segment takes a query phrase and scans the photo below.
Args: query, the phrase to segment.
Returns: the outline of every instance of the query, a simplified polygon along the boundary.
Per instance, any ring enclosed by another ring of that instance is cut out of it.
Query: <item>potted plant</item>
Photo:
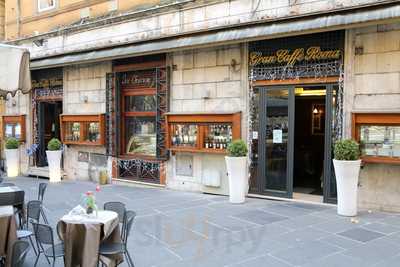
[[[5,146],[5,154],[6,160],[7,176],[10,177],[14,177],[18,176],[19,172],[19,149],[18,149],[20,144],[19,140],[13,137],[11,137],[7,139]]]
[[[337,192],[337,198],[338,202],[337,211],[339,215],[348,216],[357,216],[357,194],[359,173],[361,164],[359,145],[355,140],[341,140],[336,142],[334,148],[334,158],[333,162],[336,176]]]
[[[60,182],[61,180],[61,159],[62,153],[61,148],[62,144],[57,138],[53,138],[49,141],[46,152],[49,168],[50,183],[51,182]]]
[[[248,151],[246,143],[242,140],[236,140],[228,145],[228,156],[225,157],[229,182],[229,201],[232,203],[243,203],[248,189],[247,159],[247,153]]]

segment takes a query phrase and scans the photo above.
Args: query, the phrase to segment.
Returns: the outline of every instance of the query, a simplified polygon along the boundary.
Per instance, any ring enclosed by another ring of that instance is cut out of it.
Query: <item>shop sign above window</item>
[[[306,49],[304,48],[297,48],[293,50],[285,49],[277,50],[275,54],[269,55],[264,56],[262,52],[254,52],[250,53],[250,60],[249,62],[250,66],[256,66],[261,64],[266,65],[282,64],[288,67],[292,67],[298,63],[304,62],[304,61],[308,62],[324,60],[336,60],[340,59],[341,55],[341,50],[323,50],[318,46],[312,46]]]
[[[250,80],[254,81],[259,80],[277,80],[307,78],[317,78],[339,76],[342,70],[344,39],[344,35],[342,31],[336,31],[334,32],[320,33],[295,37],[291,37],[269,40],[258,41],[250,44],[249,51]]]
[[[121,83],[122,87],[146,88],[155,88],[156,86],[155,71],[156,70],[153,69],[149,70],[142,70],[127,72],[122,73],[121,76]]]

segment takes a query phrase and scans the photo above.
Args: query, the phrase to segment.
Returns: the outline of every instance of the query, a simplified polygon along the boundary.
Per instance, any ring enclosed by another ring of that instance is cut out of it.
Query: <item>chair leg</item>
[[[34,267],[36,267],[37,264],[40,256],[41,254],[41,252],[39,252],[36,257],[35,264],[34,262]]]
[[[132,267],[134,267],[134,264],[132,259],[128,251],[129,250],[125,250],[125,254],[128,259],[128,265]]]
[[[43,208],[41,208],[40,211],[41,214],[45,223],[45,224],[49,224],[49,223],[45,214],[43,210]]]
[[[32,238],[32,236],[29,236],[29,240],[33,249],[33,250],[36,256],[37,254],[38,256],[38,253],[36,249],[35,248]]]
[[[56,257],[53,257],[53,262],[52,267],[54,267],[56,262]]]

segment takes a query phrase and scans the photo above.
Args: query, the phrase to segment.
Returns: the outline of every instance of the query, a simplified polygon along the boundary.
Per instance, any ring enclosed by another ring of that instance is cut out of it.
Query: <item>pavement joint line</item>
[[[277,260],[286,264],[290,266],[296,266],[292,264],[293,263],[288,262],[283,259],[280,258],[273,255],[271,254],[273,253],[268,253],[267,255],[275,259],[276,260]],[[292,248],[294,247],[290,247],[288,248]]]
[[[260,258],[267,256],[268,256],[268,253],[263,254],[259,255],[244,259],[235,263],[230,264],[226,265],[223,266],[229,267],[234,266],[240,264],[242,264],[246,262]]]
[[[208,220],[205,221],[210,224],[225,230],[231,233],[234,233],[234,231],[232,231],[232,230],[221,225],[219,225],[215,223]]]
[[[246,220],[241,218],[235,217],[233,215],[229,215],[228,218],[229,218],[240,221],[252,224],[256,226],[262,226],[264,225],[260,224]]]
[[[149,233],[145,233],[145,235],[147,235],[156,240],[162,244],[164,244],[164,248],[167,250],[179,259],[183,261],[183,258],[181,256],[170,249],[170,245],[164,241]]]

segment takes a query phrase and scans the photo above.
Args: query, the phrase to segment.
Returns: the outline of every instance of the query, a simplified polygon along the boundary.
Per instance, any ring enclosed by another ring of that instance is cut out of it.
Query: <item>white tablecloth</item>
[[[115,223],[118,218],[118,214],[115,212],[111,211],[99,210],[96,215],[96,211],[93,211],[93,213],[89,215],[72,215],[68,214],[63,216],[60,220],[66,222],[64,223],[75,224],[103,224],[104,226],[104,231],[106,236],[116,227]]]
[[[13,215],[14,211],[12,206],[0,206],[0,217],[4,217]]]

